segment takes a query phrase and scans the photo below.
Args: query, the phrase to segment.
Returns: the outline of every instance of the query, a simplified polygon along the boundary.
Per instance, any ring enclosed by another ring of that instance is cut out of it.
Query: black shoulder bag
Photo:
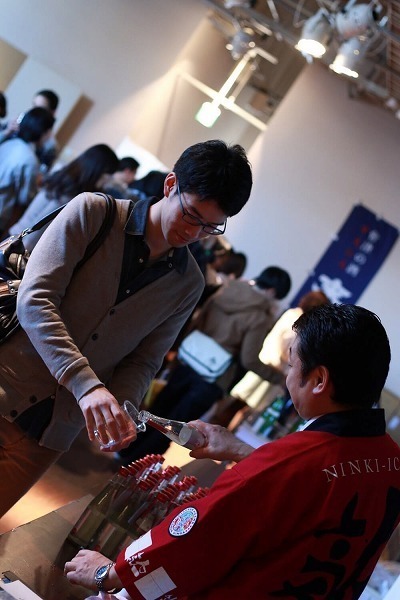
[[[6,340],[20,327],[16,312],[17,294],[30,254],[24,247],[23,238],[31,233],[40,229],[56,217],[66,205],[66,203],[45,216],[31,227],[24,230],[19,234],[10,237],[0,243],[0,344]],[[107,203],[106,216],[96,236],[89,244],[83,257],[76,266],[77,270],[93,255],[102,243],[112,227],[116,212],[116,201],[111,195],[99,194],[105,198]]]

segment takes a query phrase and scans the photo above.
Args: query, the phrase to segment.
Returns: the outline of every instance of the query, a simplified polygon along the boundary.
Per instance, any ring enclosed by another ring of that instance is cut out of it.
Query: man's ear
[[[169,197],[169,196],[175,185],[177,180],[174,172],[169,172],[164,181],[164,193],[165,197]]]
[[[313,394],[320,394],[326,391],[328,385],[330,381],[330,377],[328,369],[324,366],[320,365],[314,369],[313,378]]]

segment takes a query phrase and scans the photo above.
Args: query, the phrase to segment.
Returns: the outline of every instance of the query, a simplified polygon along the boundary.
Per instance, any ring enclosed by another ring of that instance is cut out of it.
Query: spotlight
[[[254,6],[255,2],[252,0],[224,0],[224,4],[225,8],[229,9],[237,7],[249,8],[253,6]]]
[[[331,28],[330,16],[327,10],[321,8],[312,16],[304,24],[301,37],[295,48],[304,54],[309,55],[319,59],[326,51],[327,45],[331,36]]]
[[[346,75],[350,77],[357,78],[359,74],[356,68],[357,64],[360,60],[363,48],[363,41],[356,37],[354,37],[345,41],[340,47],[333,63],[328,66],[336,73]]]
[[[215,103],[209,102],[204,102],[196,115],[195,114],[195,119],[201,124],[206,127],[212,127],[221,114],[221,110],[219,108]]]
[[[365,4],[359,4],[349,8],[348,10],[345,8],[340,12],[335,15],[335,25],[339,34],[343,39],[347,39],[365,34],[370,29],[373,27],[377,19],[377,13],[372,6]]]

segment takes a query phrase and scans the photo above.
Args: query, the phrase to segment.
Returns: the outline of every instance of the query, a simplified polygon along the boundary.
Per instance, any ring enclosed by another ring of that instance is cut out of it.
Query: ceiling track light
[[[378,8],[370,4],[359,4],[355,5],[349,2],[347,6],[333,17],[336,29],[342,39],[348,39],[362,35],[366,35],[376,24],[378,13]]]
[[[300,40],[295,47],[304,55],[310,55],[316,58],[320,58],[325,54],[331,35],[332,27],[329,13],[325,8],[321,8],[304,23]]]
[[[357,65],[363,56],[366,48],[365,47],[366,42],[357,37],[353,37],[345,41],[340,47],[333,62],[329,66],[336,74],[345,75],[349,77],[358,78],[359,74],[357,69]]]
[[[225,8],[230,9],[238,7],[243,8],[248,8],[253,7],[255,3],[254,0],[224,0],[224,4]]]
[[[300,40],[296,46],[303,54],[317,58],[321,58],[325,53],[330,42],[335,34],[341,42],[356,39],[361,36],[371,36],[373,29],[384,24],[384,20],[377,24],[378,14],[383,7],[377,2],[371,2],[368,4],[355,4],[356,0],[350,0],[344,8],[339,12],[335,13],[330,13],[326,8],[321,8],[305,22],[303,28]],[[344,47],[344,54],[357,53],[357,42],[352,42]]]
[[[263,58],[273,64],[278,64],[277,58],[266,51],[258,47],[254,47],[249,49],[236,65],[234,69],[226,81],[220,89],[215,95],[212,102],[204,102],[195,116],[195,119],[205,127],[212,127],[221,114],[221,109],[219,108],[221,104],[226,108],[231,109],[241,88],[239,83],[235,94],[227,96],[247,66],[252,64],[257,57]]]

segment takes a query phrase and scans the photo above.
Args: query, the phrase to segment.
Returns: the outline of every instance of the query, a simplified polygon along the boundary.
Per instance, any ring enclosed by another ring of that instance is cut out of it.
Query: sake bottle
[[[172,441],[191,450],[205,446],[207,442],[205,435],[199,430],[192,426],[191,426],[184,422],[165,418],[159,417],[145,410],[141,410],[138,415],[138,419],[159,431]]]

